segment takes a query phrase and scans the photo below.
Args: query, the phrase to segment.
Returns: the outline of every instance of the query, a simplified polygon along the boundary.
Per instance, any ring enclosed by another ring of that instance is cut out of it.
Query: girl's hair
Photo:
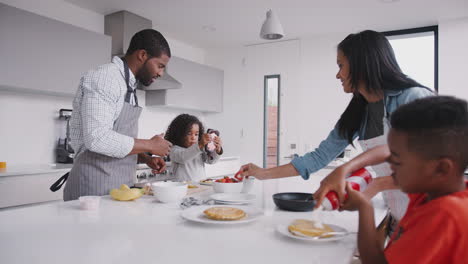
[[[347,139],[350,144],[352,144],[353,136],[359,129],[362,123],[368,102],[365,99],[357,90],[358,84],[362,82],[367,92],[372,94],[383,95],[385,90],[392,90],[396,91],[414,87],[425,87],[409,77],[402,72],[396,60],[393,49],[385,36],[381,33],[370,30],[366,30],[355,34],[351,34],[338,44],[338,50],[342,52],[349,62],[349,79],[351,86],[355,92],[348,106],[341,116],[337,125],[341,136]]]
[[[198,139],[199,141],[204,133],[204,129],[203,125],[200,120],[196,117],[188,114],[181,114],[175,118],[170,124],[165,134],[165,139],[169,141],[174,145],[179,145],[177,146],[185,147],[184,142],[185,142],[185,138],[191,129],[193,124],[198,124],[199,128],[199,135]]]

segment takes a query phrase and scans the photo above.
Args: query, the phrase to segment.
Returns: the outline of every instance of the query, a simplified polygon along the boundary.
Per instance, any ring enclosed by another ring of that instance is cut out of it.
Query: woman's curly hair
[[[199,128],[199,135],[198,139],[199,141],[204,133],[204,129],[203,125],[199,119],[195,116],[187,114],[181,114],[175,118],[170,124],[165,134],[164,138],[172,143],[173,145],[177,145],[183,147],[187,147],[183,145],[185,141],[184,139],[191,129],[193,124],[198,124]]]

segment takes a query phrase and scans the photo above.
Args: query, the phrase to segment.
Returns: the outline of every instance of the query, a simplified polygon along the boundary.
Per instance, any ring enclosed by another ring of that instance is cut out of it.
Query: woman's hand
[[[222,152],[222,141],[220,137],[216,136],[213,140],[213,142],[216,148],[216,152],[219,154],[223,153]]]
[[[314,198],[317,202],[315,208],[318,208],[321,204],[326,194],[331,191],[335,191],[338,195],[339,200],[341,205],[345,199],[345,193],[346,183],[345,179],[347,174],[343,166],[340,166],[322,180],[319,189],[313,194]]]
[[[243,178],[247,176],[254,176],[258,179],[262,180],[264,179],[268,179],[264,173],[265,169],[261,168],[256,165],[252,163],[250,163],[242,166],[241,165],[239,176]]]
[[[365,204],[370,204],[370,200],[369,199],[366,195],[361,192],[355,190],[351,187],[350,183],[347,183],[346,186],[345,191],[347,192],[347,196],[346,200],[339,210],[341,211],[345,210],[352,211],[359,210],[360,207]]]

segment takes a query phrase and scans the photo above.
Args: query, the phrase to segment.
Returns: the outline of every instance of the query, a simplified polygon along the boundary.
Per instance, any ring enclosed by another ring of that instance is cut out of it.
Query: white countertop
[[[154,197],[146,196],[131,202],[120,202],[111,200],[109,196],[101,198],[101,206],[98,212],[79,210],[78,201],[60,202],[30,207],[0,211],[0,258],[3,263],[113,263],[165,263],[201,263],[206,264],[233,263],[267,263],[272,264],[299,263],[348,263],[356,245],[356,236],[352,235],[340,241],[323,243],[297,240],[282,236],[275,231],[276,224],[289,224],[293,219],[310,217],[310,212],[289,212],[273,209],[271,195],[271,181],[256,181],[254,191],[258,197],[253,205],[271,212],[255,222],[247,224],[227,226],[215,226],[190,222],[180,217],[182,210],[176,205],[160,204]],[[320,217],[323,222],[339,225],[351,231],[357,231],[357,212],[320,212]],[[379,205],[376,211],[376,219],[382,219],[385,210]],[[200,197],[208,197],[212,190],[197,194]],[[281,185],[273,191],[281,191]],[[317,183],[321,177],[316,177]]]
[[[59,173],[61,172],[66,173],[72,168],[73,164],[62,164],[59,163],[55,164],[38,164],[16,165],[7,165],[7,169],[0,169],[0,177],[5,176],[18,176],[38,174]],[[226,161],[237,160],[240,158],[237,156],[231,156],[229,157],[221,157],[219,161]],[[148,169],[149,167],[145,164],[138,164],[136,169]]]

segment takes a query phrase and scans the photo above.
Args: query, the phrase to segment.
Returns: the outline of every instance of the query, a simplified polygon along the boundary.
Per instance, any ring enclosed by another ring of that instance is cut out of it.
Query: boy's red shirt
[[[427,194],[409,194],[410,202],[406,214],[401,220],[398,227],[384,253],[388,263],[396,263],[400,264],[405,263],[468,263],[468,183],[467,188],[463,191],[450,194],[427,202],[426,200]]]

